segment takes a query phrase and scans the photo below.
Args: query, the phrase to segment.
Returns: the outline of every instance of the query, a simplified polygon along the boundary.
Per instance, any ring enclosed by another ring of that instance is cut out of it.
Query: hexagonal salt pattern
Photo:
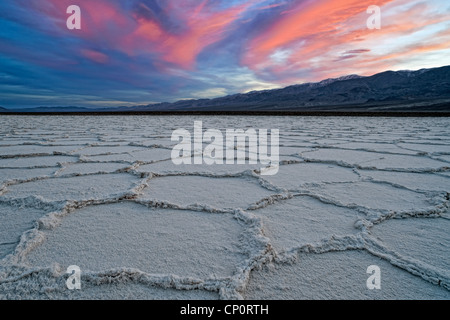
[[[15,277],[17,281],[0,281],[0,300],[118,300],[167,300],[168,297],[175,300],[215,300],[220,297],[217,292],[202,289],[182,290],[178,290],[170,287],[170,278],[155,279],[147,278],[135,271],[113,272],[96,275],[81,273],[81,290],[68,290],[66,284],[68,274],[64,275],[65,270],[60,265],[55,265],[51,267],[39,269],[34,268],[34,272],[28,272],[28,269],[21,267],[7,270],[0,266],[0,274],[6,278]]]
[[[347,182],[358,181],[359,176],[350,169],[328,164],[318,163],[294,163],[292,164],[280,166],[278,173],[275,175],[262,177],[275,186],[287,189],[293,191],[302,189],[312,185],[325,184],[341,182]]]
[[[341,237],[350,236],[356,234],[359,230],[355,228],[355,222],[360,218],[361,214],[353,210],[323,203],[313,198],[305,197],[297,197],[277,203],[254,212],[255,216],[261,216],[263,220],[264,234],[270,239],[273,246],[279,252],[312,244],[335,237]]]
[[[384,260],[363,251],[346,251],[342,252],[332,252],[321,254],[301,254],[296,262],[288,264],[282,264],[272,265],[253,272],[244,294],[245,299],[253,300],[359,300],[363,299],[372,300],[401,300],[434,299],[446,300],[450,299],[450,292],[444,288],[436,286],[426,281],[390,264]],[[373,265],[380,267],[380,290],[367,288],[367,280],[372,275],[367,273],[368,267]]]
[[[415,192],[401,188],[395,187],[389,184],[366,182],[354,182],[356,183],[331,184],[321,187],[310,187],[313,193],[324,197],[334,202],[347,206],[358,206],[372,209],[376,209],[397,211],[406,211],[423,210],[432,207],[429,198],[426,194]]]
[[[442,218],[414,218],[410,219],[392,219],[381,223],[373,227],[371,233],[385,245],[388,249],[393,251],[412,262],[428,265],[432,268],[436,268],[447,274],[450,280],[450,273],[448,269],[450,262],[450,239],[449,235],[450,227],[450,220]]]
[[[246,209],[261,200],[274,194],[261,186],[256,179],[248,177],[235,178],[221,177],[180,176],[155,177],[148,182],[148,187],[143,191],[143,195],[139,198],[146,199],[157,200],[174,204],[181,206],[204,206],[219,209],[238,208]]]
[[[379,299],[449,299],[450,285],[449,264],[450,174],[449,164],[450,128],[447,118],[279,117],[166,116],[92,117],[35,117],[1,116],[0,121],[0,299]],[[261,164],[219,165],[174,165],[170,158],[172,147],[177,143],[171,140],[173,130],[184,128],[192,132],[194,121],[202,121],[204,129],[274,128],[280,130],[280,168],[275,176],[260,175]],[[74,264],[81,268],[82,291],[71,291],[66,288],[67,267]],[[367,268],[370,264],[381,267],[381,290],[370,290],[366,288]]]
[[[120,173],[122,174],[105,174],[86,176],[70,177],[66,177],[38,180],[9,186],[3,197],[9,199],[20,198],[24,198],[30,195],[35,195],[49,201],[78,200],[91,200],[118,197],[129,192],[134,188],[138,186],[140,179],[130,174]]]
[[[0,259],[14,252],[14,250],[19,243],[22,235],[27,231],[33,229],[37,220],[43,216],[46,212],[45,210],[37,208],[22,206],[24,205],[17,205],[0,203]]]
[[[53,230],[45,231],[45,242],[28,255],[28,260],[31,265],[44,267],[56,263],[67,266],[77,264],[82,270],[97,271],[121,268],[132,268],[151,274],[173,274],[183,277],[206,278],[226,277],[234,274],[236,269],[245,258],[241,253],[239,238],[243,231],[242,226],[232,215],[195,212],[185,210],[155,209],[131,202],[90,206],[76,211],[63,218],[61,224]]]

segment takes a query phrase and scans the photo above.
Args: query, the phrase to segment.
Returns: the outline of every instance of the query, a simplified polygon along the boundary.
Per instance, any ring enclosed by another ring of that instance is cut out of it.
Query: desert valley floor
[[[0,116],[0,299],[394,299],[450,299],[450,120],[445,118],[317,117],[158,116]],[[193,131],[194,121],[202,120],[205,129],[250,128],[278,129],[280,133],[280,168],[276,176],[260,175],[260,165],[175,165],[171,160],[172,132],[180,127]],[[66,285],[68,266],[80,266],[82,290],[69,290]],[[368,266],[379,266],[381,289],[368,290]]]

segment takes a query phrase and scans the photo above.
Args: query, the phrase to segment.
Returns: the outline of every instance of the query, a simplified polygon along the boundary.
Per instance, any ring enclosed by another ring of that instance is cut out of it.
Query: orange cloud
[[[263,65],[270,61],[268,58],[276,49],[290,46],[303,40],[305,42],[297,51],[300,56],[308,56],[319,50],[328,47],[334,36],[343,37],[343,24],[349,19],[360,13],[365,11],[374,2],[370,0],[317,0],[319,1],[301,3],[295,8],[280,17],[279,20],[262,32],[260,36],[256,38],[250,43],[248,52],[244,58],[243,63],[252,66]],[[380,5],[391,2],[392,0],[379,1]]]
[[[412,34],[428,26],[449,20],[447,15],[427,15],[428,4],[420,3],[407,9],[383,11],[383,6],[389,5],[394,7],[399,3],[405,3],[392,0],[378,1],[377,5],[382,8],[382,30],[371,30],[367,28],[366,21],[369,16],[366,12],[367,8],[375,3],[365,0],[319,0],[312,2],[303,2],[288,10],[250,42],[241,62],[260,75],[265,75],[271,78],[279,79],[278,83],[290,83],[304,80],[313,81],[345,74],[352,73],[355,69],[358,74],[372,74],[391,67],[395,59],[408,54],[412,55],[421,51],[426,52],[439,49],[446,46],[439,44],[429,44],[410,46],[404,51],[396,47],[392,48],[393,53],[381,55],[372,49],[382,48],[385,52],[389,47],[383,47],[384,40],[390,43],[392,39],[407,39]],[[282,62],[272,59],[279,52],[288,52],[287,56]],[[353,54],[343,54],[353,50]],[[363,43],[364,51],[359,43]]]
[[[118,56],[109,54],[112,50],[126,55],[132,63],[144,57],[163,73],[178,69],[189,70],[195,69],[198,56],[213,44],[222,40],[227,36],[237,40],[236,44],[243,47],[229,54],[238,56],[242,65],[252,70],[265,81],[275,81],[281,85],[305,80],[312,81],[349,73],[375,73],[408,56],[401,47],[389,40],[393,38],[406,43],[402,46],[412,54],[428,52],[428,48],[440,48],[429,41],[423,44],[411,45],[405,39],[431,25],[448,21],[448,15],[427,12],[431,4],[422,1],[412,6],[407,0],[379,0],[375,3],[371,0],[334,0],[292,1],[266,5],[267,1],[247,0],[241,4],[224,7],[211,0],[166,0],[155,12],[155,7],[142,1],[129,2],[135,4],[126,6],[118,0],[78,0],[82,11],[82,31],[70,31],[65,27],[66,9],[74,1],[68,0],[49,0],[50,6],[36,7],[60,27],[58,35],[84,38],[80,43],[84,47],[77,51],[81,56],[97,63],[105,63]],[[369,30],[366,26],[367,8],[374,3],[382,7],[382,30]],[[272,9],[281,6],[286,10],[281,13]],[[240,33],[239,27],[246,30],[254,28],[251,32]],[[444,43],[448,43],[448,36],[442,36]],[[250,40],[244,43],[242,35]],[[231,30],[236,33],[231,37]],[[258,20],[262,15],[265,19]]]

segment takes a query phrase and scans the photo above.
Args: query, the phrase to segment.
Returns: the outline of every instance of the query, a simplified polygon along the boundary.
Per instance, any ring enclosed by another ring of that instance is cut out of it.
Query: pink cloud
[[[86,49],[82,49],[81,52],[82,56],[83,56],[94,62],[101,64],[105,64],[109,61],[109,57],[103,53],[94,50]]]
[[[199,56],[209,46],[222,40],[233,31],[237,40],[241,40],[239,26],[255,24],[247,42],[236,42],[243,45],[237,53],[243,66],[247,67],[261,77],[284,84],[305,80],[312,81],[343,74],[358,69],[357,73],[374,73],[389,67],[401,57],[408,57],[402,50],[397,48],[387,53],[380,54],[371,46],[390,37],[406,36],[431,24],[449,20],[445,15],[429,15],[425,13],[429,4],[421,2],[403,11],[396,11],[395,15],[382,22],[382,30],[369,30],[366,26],[367,8],[374,4],[372,0],[324,0],[285,2],[264,6],[264,1],[248,0],[241,4],[223,7],[210,0],[165,0],[157,17],[151,7],[142,2],[133,2],[136,6],[122,7],[125,3],[118,0],[78,0],[82,13],[82,31],[71,31],[66,29],[67,7],[72,4],[73,0],[49,0],[41,7],[35,1],[35,9],[48,17],[57,26],[57,30],[45,30],[66,37],[81,38],[80,47],[76,52],[82,57],[99,64],[113,63],[116,56],[108,53],[115,52],[129,56],[129,64],[142,58],[148,59],[158,71],[170,74],[175,69],[194,70]],[[432,42],[408,47],[411,53],[428,52],[426,48],[441,48]],[[376,4],[382,7],[407,3],[402,0],[379,0]],[[264,15],[270,16],[266,24],[260,26],[255,16],[265,9]],[[287,9],[280,14],[277,9],[271,17],[269,10],[281,6]],[[448,43],[448,36],[440,38]]]
[[[68,6],[72,4],[73,0],[50,0],[51,6],[44,12],[57,21],[57,25],[61,28],[61,33],[65,36],[71,35],[81,37],[89,40],[93,43],[104,46],[109,50],[115,50],[131,56],[146,55],[150,58],[158,58],[159,62],[164,61],[169,65],[174,65],[180,68],[189,70],[194,68],[197,56],[208,46],[223,39],[228,27],[250,6],[252,2],[242,5],[238,5],[222,10],[215,10],[212,2],[206,0],[202,1],[182,0],[169,0],[165,2],[165,10],[181,26],[179,31],[170,30],[155,19],[122,10],[118,2],[102,0],[90,1],[80,1],[79,5],[82,12],[82,29],[76,32],[67,30],[65,24],[67,17],[66,10]],[[99,54],[87,53],[86,49],[82,55],[96,62],[106,61]],[[138,5],[140,10],[151,10],[142,3]]]
[[[191,68],[195,62],[197,55],[206,47],[223,39],[224,33],[227,27],[233,23],[245,9],[247,6],[236,6],[221,12],[208,12],[204,8],[204,4],[201,4],[195,13],[187,19],[187,31],[183,34],[170,38],[167,42],[163,43],[163,49],[167,54],[165,60],[179,65],[185,68]]]
[[[319,0],[312,2],[303,2],[281,16],[277,21],[261,32],[261,35],[252,40],[244,57],[243,62],[244,64],[257,69],[258,64],[262,66],[270,62],[269,56],[277,49],[282,48],[299,46],[294,55],[304,57],[310,57],[316,53],[330,47],[330,44],[341,44],[343,40],[350,40],[348,35],[343,32],[342,25],[345,21],[364,11],[374,2],[370,0]],[[379,1],[380,5],[390,2],[390,0]],[[353,38],[354,34],[349,37]]]
[[[274,8],[282,6],[286,4],[287,3],[282,2],[284,3],[280,3],[269,5],[262,7],[258,8],[258,10],[265,10]]]
[[[389,47],[382,47],[383,41],[388,41],[395,38],[404,39],[428,26],[448,20],[448,16],[435,14],[431,16],[427,13],[428,3],[419,3],[405,10],[387,11],[388,18],[382,20],[382,30],[371,30],[366,27],[366,20],[369,16],[366,12],[367,8],[375,3],[369,0],[319,0],[312,2],[302,2],[286,11],[275,21],[262,30],[259,35],[250,41],[240,62],[262,76],[268,76],[272,79],[279,79],[278,83],[285,84],[302,81],[312,81],[338,76],[349,73],[371,74],[390,68],[402,59],[420,52],[427,52],[446,47],[442,43],[442,36],[439,43],[432,43],[409,45],[405,45],[404,50],[392,47],[392,54],[380,54],[372,49],[382,48],[385,52]],[[399,4],[405,4],[401,1],[384,0],[377,3],[382,9],[387,5],[394,7]],[[278,52],[289,52],[288,57],[281,62],[272,58]],[[361,41],[373,46],[362,51],[359,50]],[[342,52],[354,53],[343,56]]]
[[[142,18],[137,18],[137,26],[132,33],[121,39],[121,44],[126,48],[126,52],[131,55],[144,52],[151,53],[158,53],[162,60],[175,65],[184,69],[192,69],[195,64],[197,56],[201,53],[204,48],[223,39],[228,26],[238,19],[241,13],[244,12],[248,5],[240,5],[221,11],[214,12],[207,5],[207,0],[200,3],[196,0],[197,6],[192,6],[192,1],[184,0],[183,3],[178,3],[178,7],[171,14],[177,17],[177,20],[181,22],[183,26],[182,31],[177,33],[166,30],[156,21]],[[180,11],[184,4],[192,9]],[[169,7],[175,7],[174,3],[170,1],[168,3]]]

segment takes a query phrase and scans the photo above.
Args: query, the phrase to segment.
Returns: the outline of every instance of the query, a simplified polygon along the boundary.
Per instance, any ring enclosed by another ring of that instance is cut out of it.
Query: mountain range
[[[59,107],[42,107],[22,109],[10,109],[0,108],[0,112],[109,112],[177,112],[181,111],[196,112],[224,112],[305,111],[437,111],[450,111],[450,66],[412,71],[388,71],[369,76],[350,75],[334,79],[329,79],[319,82],[294,85],[281,89],[265,90],[231,95],[213,99],[183,100],[172,103],[162,103],[129,107],[105,108]]]

